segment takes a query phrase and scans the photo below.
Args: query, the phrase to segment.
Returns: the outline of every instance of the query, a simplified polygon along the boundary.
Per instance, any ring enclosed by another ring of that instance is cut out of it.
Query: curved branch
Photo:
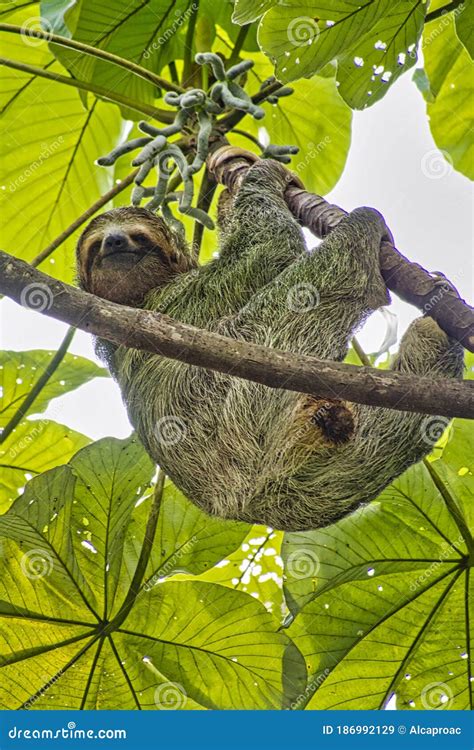
[[[75,40],[38,29],[29,29],[25,33],[25,28],[21,26],[4,23],[0,23],[0,32],[12,33],[24,36],[37,38],[49,43],[55,44],[79,51],[87,55],[101,59],[123,68],[135,74],[150,83],[160,87],[167,91],[173,91],[179,93],[183,93],[184,89],[149,70],[131,61],[114,54],[106,51]]]
[[[406,411],[455,417],[474,418],[474,381],[461,382],[444,378],[434,379],[327,361],[232,339],[173,320],[166,315],[120,305],[99,298],[58,281],[4,252],[0,252],[0,291],[22,305],[30,294],[33,300],[36,291],[42,295],[42,303],[38,311],[88,332],[114,342],[260,383],[272,388],[282,388],[316,396],[331,398],[338,397],[355,402]]]
[[[162,110],[131,99],[118,93],[92,83],[82,81],[57,73],[42,68],[6,58],[0,57],[0,65],[24,72],[31,75],[40,77],[90,92],[114,103],[123,105],[137,112],[154,118],[165,123],[171,123],[174,118],[173,112]]]
[[[474,352],[474,309],[461,299],[454,292],[441,288],[437,279],[417,263],[411,262],[389,242],[382,242],[380,252],[381,271],[387,287],[405,301],[410,303],[437,321],[444,331],[461,343],[468,351]],[[307,227],[318,237],[323,238],[337,225],[346,214],[344,210],[328,202],[322,197],[311,193],[289,182],[284,196],[290,210],[301,225]],[[224,146],[212,154],[208,160],[208,165],[218,181],[225,185],[231,192],[235,192],[249,167],[255,162],[256,156],[234,147]]]

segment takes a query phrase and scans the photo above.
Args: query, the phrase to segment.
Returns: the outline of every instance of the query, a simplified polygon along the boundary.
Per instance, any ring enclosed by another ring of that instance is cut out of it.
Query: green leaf
[[[292,160],[290,169],[298,174],[308,190],[324,195],[334,187],[342,173],[350,146],[352,112],[337,94],[334,78],[325,78],[317,76],[309,80],[301,80],[292,85],[294,92],[291,96],[282,98],[277,105],[263,104],[266,115],[265,120],[257,122],[247,115],[241,124],[243,129],[257,136],[262,126],[267,130],[271,143],[297,145],[301,150]],[[314,117],[315,110],[324,113],[324,117]],[[234,143],[238,143],[234,135],[230,134],[229,139]],[[249,144],[240,140],[240,144],[248,148]]]
[[[415,64],[417,57],[416,50],[423,28],[426,9],[426,4],[420,0],[404,0],[393,5],[388,13],[383,15],[368,34],[363,35],[339,61],[337,77],[340,83],[339,93],[352,109],[362,109],[380,100],[399,77]]]
[[[454,12],[456,31],[457,35],[472,59],[474,59],[474,3],[470,0],[465,1]]]
[[[183,26],[189,16],[189,0],[177,0],[171,4],[166,0],[152,0],[148,4],[138,0],[118,6],[104,0],[85,0],[75,5],[63,16],[72,36],[76,40],[107,51],[142,65],[148,69],[158,73],[165,64],[178,56],[183,43],[181,39]],[[85,81],[92,81],[112,92],[124,94],[137,101],[151,104],[159,93],[154,85],[120,67],[96,58],[55,45],[53,49],[57,59],[77,77]],[[125,111],[125,115],[137,117],[136,112]],[[48,20],[54,23],[55,19],[52,15]],[[48,18],[48,9],[44,9]]]
[[[322,4],[311,2],[291,2],[287,5],[274,7],[267,12],[260,23],[258,34],[258,40],[263,50],[276,61],[276,76],[286,82],[313,75],[334,59],[353,46],[355,39],[359,39],[369,33],[384,14],[389,15],[391,6],[390,0],[370,0],[362,6],[357,0],[330,0]]]
[[[225,29],[231,39],[235,39],[240,29],[231,23],[232,3],[228,0],[217,3],[213,0],[203,0],[199,3],[188,0],[152,0],[146,3],[140,0],[118,6],[104,0],[82,0],[65,13],[64,18],[69,27],[70,34],[76,40],[107,51],[134,62],[155,73],[160,73],[169,62],[183,59],[185,54],[194,52],[186,49],[186,29],[196,12],[209,23],[209,43],[213,43],[218,27]],[[122,68],[99,59],[56,45],[51,46],[59,61],[81,80],[92,82],[103,87],[109,91],[125,95],[144,104],[152,104],[162,93],[155,85]],[[62,21],[45,3],[44,14],[54,27]],[[255,33],[252,29],[244,43],[245,49],[256,49]],[[124,117],[137,120],[137,113],[122,106]]]
[[[266,11],[273,7],[278,5],[278,0],[235,0],[234,13],[233,11],[232,20],[235,24],[244,25],[256,20],[262,16]]]
[[[0,352],[0,427],[4,427],[16,412],[39,378],[47,368],[54,353],[43,350],[31,350],[29,351],[6,351]],[[108,372],[91,361],[79,356],[67,353],[62,361],[31,406],[30,413],[39,413],[45,410],[51,400],[72,391],[96,377],[108,377]]]
[[[36,420],[29,419],[20,423],[0,446],[0,513],[5,511],[31,476],[48,470],[67,461],[81,448],[90,441],[87,437],[63,425],[46,419]]]
[[[203,581],[135,582],[133,589],[128,585],[136,570],[135,547],[143,549],[144,532],[131,518],[150,502],[149,485],[154,468],[137,441],[105,439],[82,450],[69,463],[31,481],[23,494],[0,520],[0,531],[3,574],[0,580],[0,616],[4,637],[0,707],[5,708],[144,708],[280,708],[289,704],[305,687],[305,666],[300,654],[263,605],[248,594]],[[206,553],[210,535],[178,495],[161,505],[161,514],[184,512],[184,519],[162,518],[154,552],[162,554],[161,545],[177,544],[174,555],[178,556],[191,531],[195,537],[196,560],[189,559],[189,565],[199,570],[205,557],[212,561],[216,550]],[[221,538],[218,548],[224,555],[237,540],[231,529],[226,545],[223,521],[219,528],[210,526]],[[153,542],[154,528],[147,526],[148,542]],[[138,544],[129,546],[133,533]],[[125,597],[130,606],[124,609]]]
[[[282,660],[289,641],[282,634],[274,632],[274,622],[263,606],[247,594],[209,583],[182,581],[164,583],[152,589],[148,596],[140,598],[114,640],[127,661],[147,660],[150,675],[142,675],[139,682],[144,704],[153,707],[153,692],[157,693],[157,678],[167,679],[184,687],[180,708],[184,708],[187,694],[203,707],[226,709],[259,709],[280,708],[282,704]],[[301,676],[305,666],[300,661]]]
[[[474,90],[474,64],[465,48],[459,41],[454,30],[453,13],[443,18],[436,27],[436,20],[426,26],[423,36],[423,50],[425,67],[434,101],[428,100],[427,109],[431,131],[436,144],[447,161],[459,171],[472,179],[474,178],[474,147],[471,136],[474,125],[474,111],[472,105]]]
[[[160,558],[153,572],[155,576],[160,570],[162,575],[178,571],[199,574],[212,567],[230,552],[239,547],[249,530],[249,524],[229,521],[207,515],[189,501],[171,482],[165,490],[163,508],[157,530],[156,542]]]
[[[381,709],[395,692],[399,698],[399,707],[464,709],[471,705],[472,675],[467,655],[472,649],[469,630],[469,570],[473,563],[472,512],[473,481],[472,462],[467,466],[465,440],[467,424],[455,421],[453,435],[439,459],[413,466],[381,494],[377,500],[331,527],[312,532],[285,535],[283,550],[287,580],[285,594],[295,619],[288,630],[309,666],[309,691],[302,705],[314,709]]]
[[[85,110],[74,88],[2,67],[0,73],[2,94],[0,101],[3,124],[3,136],[0,148],[0,157],[3,167],[3,188],[0,192],[1,233],[4,250],[29,262],[112,185],[112,179],[106,170],[92,166],[99,156],[111,150],[118,140],[121,124],[118,110],[115,106],[94,100],[89,111]],[[4,56],[63,73],[63,69],[54,63],[46,44],[31,45],[25,37],[5,33],[2,37],[2,52]],[[73,249],[79,232],[75,233],[62,248],[41,265],[41,269],[69,283],[74,277]],[[8,17],[9,22],[21,25],[31,19],[31,8],[23,8]],[[30,113],[34,101],[34,118]]]
[[[207,515],[185,497],[171,482],[167,482],[164,489],[161,504],[161,510],[156,533],[155,544],[151,552],[145,576],[145,585],[149,588],[153,587],[157,582],[180,573],[197,575],[209,570],[241,545],[249,530],[248,524],[227,521]],[[129,524],[124,542],[125,555],[121,577],[124,587],[129,585],[140,554],[140,546],[137,540],[143,538],[149,512],[149,502],[143,502],[135,509]]]
[[[279,617],[284,610],[284,602],[282,588],[282,562],[280,554],[283,533],[265,527],[253,526],[239,549],[224,558],[213,568],[200,576],[200,580],[218,583],[247,593],[263,603],[268,611]]]

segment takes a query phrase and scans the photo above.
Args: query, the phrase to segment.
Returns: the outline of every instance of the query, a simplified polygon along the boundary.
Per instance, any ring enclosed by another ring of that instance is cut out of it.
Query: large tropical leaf
[[[0,514],[8,509],[10,505],[31,477],[53,468],[67,461],[81,448],[89,442],[89,438],[59,423],[45,419],[28,419],[19,423],[6,440],[0,444]]]
[[[112,177],[106,170],[93,167],[94,162],[100,155],[108,152],[117,142],[122,125],[118,107],[93,99],[87,111],[74,88],[4,67],[0,70],[2,129],[0,154],[3,170],[3,188],[0,192],[0,233],[3,249],[29,262],[84,211],[112,186]],[[2,33],[2,54],[7,57],[45,67],[54,72],[65,72],[52,58],[45,43],[31,46],[28,37]],[[78,233],[41,265],[41,269],[68,282],[74,278],[73,248]],[[20,25],[29,23],[35,6],[20,9],[8,16],[8,21]]]
[[[384,0],[372,0],[363,4],[349,0],[330,0],[324,3],[290,1],[282,5],[273,2],[260,21],[258,39],[264,51],[275,61],[277,75],[284,81],[292,81],[319,73],[332,61],[338,61],[337,79],[341,96],[353,108],[362,109],[380,99],[399,76],[415,63],[416,47],[423,27],[426,5],[422,0],[405,0],[394,4]],[[236,21],[242,23],[251,15],[262,15],[262,4],[254,4],[254,13],[245,1],[238,3],[234,16]]]
[[[439,459],[414,466],[398,479],[367,507],[329,528],[312,532],[286,535],[283,550],[287,580],[285,590],[294,619],[289,631],[309,665],[309,690],[300,706],[318,709],[341,708],[381,709],[395,692],[399,707],[464,709],[472,706],[472,615],[470,570],[473,563],[473,518],[474,472],[471,429],[468,422],[456,421],[451,438]]]
[[[194,538],[198,556],[188,564],[202,570],[205,555],[212,564],[217,553],[209,547],[209,532],[190,510],[187,514],[180,497],[164,503],[160,513],[184,512],[184,518],[163,518],[153,546],[154,527],[148,524],[146,541],[138,523],[133,526],[133,515],[145,505],[157,507],[148,490],[154,466],[136,441],[105,439],[79,452],[70,462],[31,481],[13,507],[0,521],[3,573],[0,584],[0,615],[2,627],[0,707],[5,708],[148,708],[277,708],[290,703],[305,687],[305,667],[300,654],[263,605],[247,594],[204,581],[163,581],[157,576],[124,588],[123,581],[149,565],[150,546],[165,561],[181,555],[184,539]],[[230,527],[227,544],[224,524],[213,529],[220,537],[219,554],[226,555],[241,542],[244,524],[237,535]],[[140,563],[130,537],[139,533]],[[163,576],[171,569],[162,567]]]
[[[43,13],[54,29],[61,33],[65,32],[76,40],[102,49],[139,64],[146,69],[159,73],[169,62],[183,59],[186,54],[192,58],[195,51],[196,34],[191,38],[192,50],[186,37],[186,32],[190,23],[199,23],[205,19],[207,31],[206,38],[209,49],[216,36],[217,27],[224,27],[230,38],[235,39],[240,29],[230,22],[233,6],[230,0],[220,0],[219,4],[211,0],[202,0],[198,3],[191,0],[151,0],[145,3],[141,0],[136,0],[122,5],[112,4],[106,0],[83,0],[79,2],[63,2],[63,13],[58,15],[57,9],[48,2],[42,3]],[[58,59],[76,76],[86,81],[92,81],[110,91],[123,94],[143,103],[151,104],[162,93],[157,87],[123,68],[54,44],[54,52]],[[245,49],[256,49],[255,31],[251,31],[244,43]],[[136,119],[137,113],[124,108],[124,115]]]
[[[423,50],[425,70],[429,85],[425,85],[423,76],[418,75],[415,79],[426,100],[431,132],[437,145],[447,162],[442,170],[440,167],[438,154],[429,155],[425,165],[427,176],[434,178],[449,173],[451,165],[471,179],[474,179],[474,149],[472,135],[474,124],[474,110],[472,104],[474,93],[474,63],[466,49],[456,35],[454,25],[454,13],[427,24],[423,36]]]
[[[0,427],[4,427],[22,404],[25,398],[50,364],[53,353],[43,350],[32,350],[28,351],[4,351],[0,353]],[[107,371],[86,358],[67,353],[60,364],[51,376],[34,401],[28,412],[37,414],[43,411],[52,399],[65,394],[88,382],[95,377],[108,377]]]

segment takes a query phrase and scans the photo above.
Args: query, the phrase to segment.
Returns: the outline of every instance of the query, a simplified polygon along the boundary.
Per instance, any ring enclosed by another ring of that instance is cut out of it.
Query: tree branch
[[[389,242],[382,242],[380,252],[381,271],[387,287],[400,297],[437,321],[444,331],[461,343],[470,351],[474,351],[474,309],[457,296],[455,292],[440,286],[439,280],[418,264],[411,262]],[[322,197],[311,193],[289,182],[284,195],[290,210],[298,221],[304,226],[309,228],[317,237],[323,238],[332,231],[346,214],[344,210],[328,202]],[[212,154],[208,160],[209,168],[219,182],[225,185],[232,192],[236,192],[245,174],[256,158],[254,154],[249,154],[241,149],[230,146],[224,146]]]
[[[321,397],[340,398],[354,402],[408,411],[454,417],[474,418],[474,383],[414,376],[396,372],[325,361],[312,357],[271,349],[258,345],[232,339],[173,320],[166,315],[120,305],[101,299],[56,280],[18,259],[0,251],[0,290],[20,304],[35,310],[35,301],[41,302],[36,307],[38,311],[113,342],[246,379],[274,388],[282,388]]]
[[[171,123],[175,117],[171,111],[161,110],[155,107],[131,99],[118,93],[92,83],[93,82],[86,82],[56,73],[50,71],[39,67],[2,57],[0,60],[0,65],[26,73],[31,75],[40,77],[90,92],[114,103],[123,105],[137,112],[154,118],[159,121],[166,123]]]
[[[24,36],[37,38],[49,43],[76,50],[84,54],[101,59],[116,65],[131,72],[152,84],[162,88],[167,91],[182,93],[184,89],[149,70],[129,60],[109,52],[98,47],[94,47],[79,41],[38,29],[30,28],[25,32],[25,28],[21,26],[4,23],[0,23],[0,32],[12,33]]]

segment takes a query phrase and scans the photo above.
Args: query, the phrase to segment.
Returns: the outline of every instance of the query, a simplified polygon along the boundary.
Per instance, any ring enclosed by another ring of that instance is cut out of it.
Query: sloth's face
[[[176,240],[163,220],[142,208],[127,207],[111,210],[93,219],[81,235],[76,249],[78,279],[81,287],[87,291],[114,302],[136,306],[141,304],[146,294],[152,289],[169,282],[173,275],[187,269],[187,259],[176,245]]]

